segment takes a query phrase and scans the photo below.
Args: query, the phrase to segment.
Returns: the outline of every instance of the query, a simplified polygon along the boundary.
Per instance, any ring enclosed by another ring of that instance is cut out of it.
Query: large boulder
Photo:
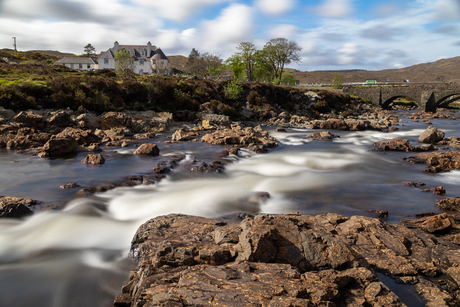
[[[425,131],[419,136],[418,141],[422,143],[426,143],[433,144],[438,142],[444,139],[445,135],[446,134],[433,126],[429,126],[426,131]]]
[[[75,153],[78,145],[77,141],[73,137],[69,136],[62,137],[52,136],[48,141],[43,147],[41,152],[39,154],[40,157],[56,157],[65,155]]]
[[[91,130],[85,130],[77,129],[70,127],[68,127],[58,134],[57,135],[58,138],[61,138],[70,137],[75,139],[79,145],[82,145],[87,146],[96,143],[96,144],[100,142],[100,140],[98,136],[91,132]]]
[[[140,155],[145,155],[154,156],[158,156],[160,151],[156,144],[143,144],[133,152],[135,153],[133,154]]]

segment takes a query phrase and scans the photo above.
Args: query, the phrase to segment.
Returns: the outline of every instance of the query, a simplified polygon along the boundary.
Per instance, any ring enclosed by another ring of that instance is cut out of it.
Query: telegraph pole
[[[17,50],[16,45],[17,47],[16,42],[16,37],[13,37],[13,44],[14,48],[15,56],[17,55]]]

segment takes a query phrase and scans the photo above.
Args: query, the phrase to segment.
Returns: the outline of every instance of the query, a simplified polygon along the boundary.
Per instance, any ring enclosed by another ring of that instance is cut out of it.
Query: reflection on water
[[[268,154],[251,156],[251,152],[243,151],[242,155],[250,157],[228,165],[225,174],[208,174],[194,173],[179,167],[157,185],[119,188],[90,197],[70,200],[63,211],[38,213],[24,221],[0,220],[0,306],[110,306],[113,298],[127,278],[130,265],[126,258],[132,236],[140,224],[155,216],[171,213],[182,213],[217,218],[234,218],[236,213],[247,212],[282,213],[295,210],[306,214],[319,214],[331,212],[347,215],[370,215],[366,210],[375,209],[389,210],[390,215],[387,221],[397,223],[403,218],[419,212],[439,212],[435,205],[439,196],[399,184],[403,181],[425,182],[428,187],[445,186],[448,197],[460,196],[460,172],[433,175],[423,173],[424,165],[411,165],[401,159],[411,154],[390,152],[385,153],[368,151],[374,142],[399,137],[408,138],[414,145],[426,125],[408,122],[398,132],[384,133],[374,131],[356,132],[334,131],[341,136],[331,142],[306,140],[304,136],[312,131],[295,129],[284,133],[273,133],[283,144]],[[27,197],[42,200],[72,199],[76,190],[60,190],[59,185],[70,182],[88,186],[106,183],[122,177],[150,170],[157,161],[167,159],[166,155],[186,155],[208,162],[219,158],[222,147],[190,142],[177,144],[158,143],[162,157],[138,157],[131,154],[132,148],[103,153],[107,162],[97,168],[80,163],[85,153],[64,159],[48,160],[1,151],[0,160],[2,171],[0,195]],[[434,125],[452,135],[456,133],[457,121],[433,121]],[[270,198],[253,199],[254,192],[269,192]],[[229,157],[229,162],[239,158]]]

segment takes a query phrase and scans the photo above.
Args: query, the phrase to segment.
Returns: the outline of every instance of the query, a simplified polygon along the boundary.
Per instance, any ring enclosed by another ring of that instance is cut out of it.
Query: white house
[[[170,64],[168,59],[161,49],[154,46],[153,47],[149,41],[146,45],[121,45],[116,41],[113,47],[109,49],[105,52],[101,52],[98,58],[99,69],[115,69],[115,63],[114,58],[117,52],[123,49],[128,51],[133,56],[134,62],[134,72],[140,74],[171,74]]]
[[[87,70],[98,69],[98,63],[92,59],[88,57],[65,57],[63,58],[58,60],[53,63],[53,65],[63,65],[70,68],[75,69]]]

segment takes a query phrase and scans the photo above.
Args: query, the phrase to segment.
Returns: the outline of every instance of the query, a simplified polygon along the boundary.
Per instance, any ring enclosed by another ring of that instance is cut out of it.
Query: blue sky
[[[85,45],[89,42],[96,47],[98,53],[112,47],[114,41],[124,44],[145,44],[149,41],[158,46],[168,55],[188,55],[193,47],[202,52],[218,53],[224,60],[234,53],[239,42],[251,41],[260,49],[272,38],[283,37],[297,42],[302,48],[302,64],[290,64],[289,67],[305,71],[320,70],[360,69],[375,70],[404,67],[420,63],[431,62],[460,55],[460,0],[408,0],[404,1],[340,0],[120,0],[0,0],[0,48],[12,48],[12,36],[17,37],[18,50],[56,50],[81,54]]]

